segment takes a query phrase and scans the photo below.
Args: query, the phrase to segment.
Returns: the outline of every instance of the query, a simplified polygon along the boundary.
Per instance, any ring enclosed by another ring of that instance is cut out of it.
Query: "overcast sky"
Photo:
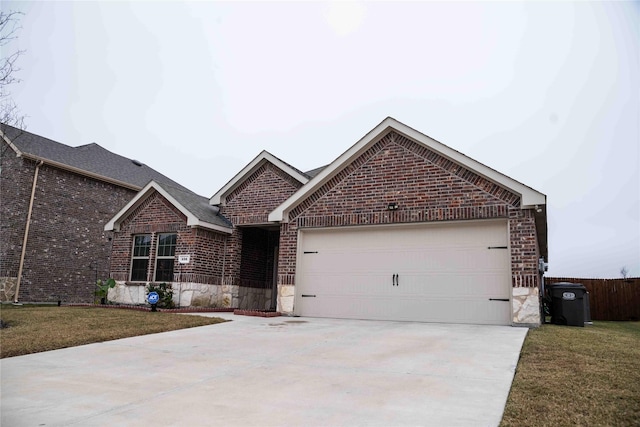
[[[640,276],[640,2],[528,2],[321,3],[117,2],[2,2],[2,9],[24,11],[19,39],[7,49],[25,49],[19,63],[21,82],[10,89],[26,120],[27,130],[72,146],[95,142],[116,153],[142,161],[203,196],[211,196],[264,148],[300,170],[309,170],[332,161],[389,115],[425,134],[547,195],[549,236],[549,276],[619,278],[622,265],[634,276]]]

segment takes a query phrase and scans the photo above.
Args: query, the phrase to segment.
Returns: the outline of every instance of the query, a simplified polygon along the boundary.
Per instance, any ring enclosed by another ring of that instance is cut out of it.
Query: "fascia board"
[[[521,195],[521,208],[524,209],[546,204],[546,196],[539,192],[465,155],[425,135],[406,125],[391,119],[396,123],[392,126],[395,130],[413,140],[417,141],[454,162],[515,193]]]
[[[193,222],[188,221],[186,225],[193,227],[199,227],[208,229],[216,231],[227,234],[229,234],[229,235],[233,233],[233,229],[210,223],[203,221],[198,220]]]
[[[380,136],[385,129],[389,127],[389,121],[392,120],[389,116],[330,164],[317,175],[269,214],[268,220],[272,222],[288,221],[284,212],[287,212],[306,196],[310,194],[321,186],[332,177],[336,170],[354,160],[375,138]]]
[[[55,161],[26,153],[22,153],[18,156],[20,157],[38,162],[42,161],[45,164],[64,170],[94,179],[129,189],[139,191],[141,187],[97,174],[78,168]]]
[[[141,187],[132,184],[117,180],[97,174],[52,160],[31,154],[22,152],[6,135],[5,133],[0,130],[0,133],[5,142],[12,148],[18,157],[32,160],[53,166],[57,168],[65,170],[105,182],[117,185],[132,190],[139,191]]]
[[[521,208],[523,209],[546,204],[546,196],[517,181],[502,174],[429,137],[390,117],[387,117],[315,177],[269,214],[268,220],[273,222],[288,221],[287,212],[294,207],[303,199],[317,189],[331,178],[337,170],[347,165],[379,139],[390,128],[421,144],[455,162],[521,196]]]
[[[122,209],[104,226],[104,231],[119,231],[120,221],[138,207],[152,194],[152,190],[155,190],[168,200],[176,208],[187,217],[187,225],[194,227],[202,227],[229,234],[233,233],[231,229],[214,224],[202,221],[181,204],[155,181],[151,181]]]
[[[130,212],[137,208],[139,206],[149,197],[151,193],[150,189],[157,189],[157,186],[154,181],[151,181],[133,198],[109,221],[104,225],[104,231],[119,231],[120,221],[123,218]]]
[[[198,222],[198,219],[192,213],[179,203],[155,181],[150,181],[124,208],[120,210],[117,215],[105,225],[104,230],[107,231],[119,231],[119,223],[121,219],[125,217],[147,199],[151,194],[152,189],[158,192],[170,202],[176,208],[187,217],[187,224]]]
[[[309,181],[307,177],[303,175],[281,160],[272,155],[264,149],[258,156],[257,156],[228,182],[215,194],[210,199],[210,205],[217,205],[224,204],[226,195],[230,193],[243,182],[248,177],[266,162],[269,162],[282,170],[304,185]]]
[[[21,157],[23,154],[18,148],[10,139],[5,133],[0,130],[0,134],[1,134],[3,139],[16,154],[17,157]]]

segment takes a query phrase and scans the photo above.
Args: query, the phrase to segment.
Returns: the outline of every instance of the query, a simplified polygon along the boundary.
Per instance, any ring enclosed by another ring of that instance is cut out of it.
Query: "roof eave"
[[[198,220],[194,218],[187,221],[187,225],[192,227],[196,227],[208,229],[219,232],[227,234],[233,234],[233,229],[229,227],[226,227],[211,223],[204,221]]]
[[[16,154],[19,157],[21,157],[23,153],[21,151],[2,130],[0,130],[0,134],[1,134],[3,139]]]
[[[142,187],[133,184],[107,177],[103,175],[97,174],[52,160],[31,154],[27,153],[22,153],[18,155],[20,157],[38,162],[42,161],[45,164],[74,173],[94,179],[136,191],[140,191]]]
[[[156,188],[155,182],[151,181],[119,211],[105,224],[104,231],[120,231],[120,222],[134,210],[142,204],[151,194],[151,190]]]
[[[308,177],[302,174],[286,163],[264,150],[239,172],[217,192],[210,198],[209,205],[223,205],[226,201],[226,196],[236,189],[248,177],[264,164],[268,162],[271,163],[304,185],[309,181]]]
[[[307,196],[317,189],[326,182],[342,167],[352,161],[387,133],[391,129],[423,145],[456,163],[513,192],[521,197],[521,209],[527,209],[546,204],[546,196],[519,182],[481,163],[476,161],[424,134],[390,117],[387,117],[317,175],[268,215],[268,219],[275,222],[288,221],[288,212]]]

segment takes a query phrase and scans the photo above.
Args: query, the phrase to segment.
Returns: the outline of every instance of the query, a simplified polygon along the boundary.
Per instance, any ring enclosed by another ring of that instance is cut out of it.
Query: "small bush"
[[[147,293],[147,297],[150,292],[156,292],[159,296],[159,301],[157,305],[158,308],[166,308],[168,309],[175,308],[175,305],[172,299],[173,297],[173,292],[170,285],[166,283],[162,283],[158,284],[151,283],[146,287]]]

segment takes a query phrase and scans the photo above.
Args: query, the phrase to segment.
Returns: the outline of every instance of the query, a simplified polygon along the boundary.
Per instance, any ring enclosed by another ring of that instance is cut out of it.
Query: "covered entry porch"
[[[238,231],[241,236],[241,246],[239,280],[239,308],[253,310],[276,310],[277,293],[278,246],[280,235],[280,229],[279,225],[238,226]]]

